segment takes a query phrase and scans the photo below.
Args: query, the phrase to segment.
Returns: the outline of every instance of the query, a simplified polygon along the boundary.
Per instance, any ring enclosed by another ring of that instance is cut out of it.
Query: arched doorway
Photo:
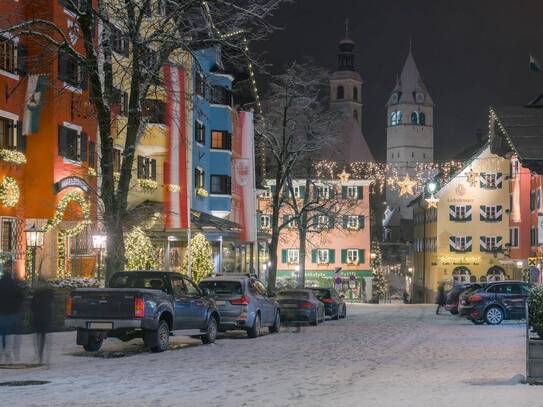
[[[452,275],[453,285],[456,284],[461,284],[470,282],[470,279],[471,273],[469,269],[465,267],[457,267],[453,270]]]
[[[487,272],[486,277],[487,275],[487,280],[488,282],[501,281],[505,280],[505,272],[501,267],[497,266],[492,266]]]

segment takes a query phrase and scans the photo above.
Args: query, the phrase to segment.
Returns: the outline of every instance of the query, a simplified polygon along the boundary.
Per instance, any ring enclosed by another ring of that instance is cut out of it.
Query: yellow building
[[[509,173],[509,162],[490,153],[490,148],[486,144],[465,164],[462,170],[451,179],[439,187],[434,197],[439,200],[435,209],[428,201],[429,191],[409,203],[414,210],[413,270],[412,287],[412,299],[417,302],[432,302],[435,298],[437,288],[440,283],[451,285],[466,282],[498,280],[513,278],[516,266],[503,254],[509,242],[509,190],[507,181]]]

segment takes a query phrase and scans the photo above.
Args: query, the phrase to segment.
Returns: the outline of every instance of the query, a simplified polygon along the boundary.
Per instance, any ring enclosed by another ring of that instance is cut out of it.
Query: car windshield
[[[209,290],[210,294],[219,295],[232,295],[243,294],[241,282],[237,281],[220,281],[214,280],[212,281],[204,281],[199,284],[199,288]]]
[[[314,290],[315,294],[319,300],[322,299],[332,298],[331,297],[331,295],[330,290],[324,289],[316,289],[318,290]]]
[[[119,274],[113,276],[108,287],[113,288],[130,288],[151,289],[162,290],[166,288],[166,285],[162,274],[153,275],[149,273],[144,274],[138,273],[125,273]]]
[[[309,297],[309,293],[305,291],[281,291],[277,293],[277,297],[290,298],[304,299],[308,299]]]

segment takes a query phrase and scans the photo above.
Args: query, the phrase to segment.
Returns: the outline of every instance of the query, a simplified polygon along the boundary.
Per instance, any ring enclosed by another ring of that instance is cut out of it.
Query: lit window
[[[323,264],[328,264],[329,262],[329,250],[327,249],[318,249],[317,256],[318,263]]]
[[[347,252],[347,259],[348,263],[359,263],[359,250],[357,249],[348,249]]]
[[[289,264],[298,264],[299,262],[299,249],[288,249],[287,254],[287,259]]]
[[[231,136],[228,132],[224,131],[212,131],[211,134],[211,148],[213,149],[230,150],[231,148]]]
[[[270,215],[261,215],[260,219],[261,221],[261,228],[265,229],[269,229],[271,226],[271,219]]]
[[[393,126],[398,125],[401,123],[402,119],[402,112],[400,111],[395,111],[391,113],[391,125]]]
[[[347,227],[350,229],[358,229],[359,227],[359,217],[355,215],[349,215],[347,221]]]
[[[0,148],[5,149],[16,149],[16,135],[15,122],[11,120],[4,118],[0,118]]]
[[[0,69],[11,73],[15,73],[17,65],[16,64],[16,45],[13,41],[8,39],[2,38],[0,41]]]
[[[318,186],[318,195],[320,198],[324,198],[326,199],[330,198],[330,187],[326,186]]]

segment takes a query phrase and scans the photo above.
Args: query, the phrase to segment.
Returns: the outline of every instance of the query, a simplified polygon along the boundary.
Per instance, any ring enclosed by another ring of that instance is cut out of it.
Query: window
[[[499,246],[497,237],[493,236],[489,236],[485,237],[486,250],[489,251],[495,251]]]
[[[359,263],[359,250],[357,249],[348,249],[347,252],[347,261],[348,263],[357,264]]]
[[[96,167],[96,146],[95,142],[90,142],[89,140],[88,147],[88,166],[95,169]]]
[[[496,219],[496,206],[485,206],[485,212],[487,221],[488,220],[492,220]]]
[[[510,234],[509,238],[510,246],[514,248],[517,248],[519,245],[519,231],[518,227],[514,227],[510,228]]]
[[[419,122],[417,122],[421,125],[425,125],[426,124],[425,119],[425,114],[424,112],[420,112],[419,115]]]
[[[117,53],[126,57],[129,53],[129,48],[128,39],[126,35],[122,31],[116,27],[110,24],[110,30],[111,36],[110,38],[112,50]]]
[[[469,208],[467,206],[463,205],[452,205],[454,206],[450,206],[450,221],[464,221],[471,220],[471,211],[467,209]],[[472,208],[470,207],[469,207],[470,210]]]
[[[69,252],[70,256],[87,256],[91,254],[93,250],[92,248],[91,239],[90,228],[85,228],[82,232],[74,236],[71,236],[68,243],[69,247]]]
[[[262,215],[260,216],[261,228],[265,229],[269,229],[271,226],[271,219],[270,215]]]
[[[536,191],[536,197],[535,204],[536,210],[539,210],[541,206],[541,188],[538,188]]]
[[[4,71],[12,73],[16,73],[17,68],[16,57],[16,45],[14,41],[9,39],[1,38],[0,41],[0,69]]]
[[[211,131],[211,148],[214,149],[227,150],[231,150],[231,141],[232,139],[231,134],[225,131]]]
[[[287,252],[287,259],[289,264],[298,264],[299,262],[299,249],[288,249]]]
[[[415,111],[411,113],[411,124],[418,124],[419,122],[419,113]]]
[[[74,10],[74,6],[78,8],[80,10],[85,10],[87,6],[87,0],[60,0],[61,4],[68,10],[74,12],[77,10]]]
[[[359,217],[355,215],[349,215],[347,219],[347,227],[350,229],[358,229],[359,227]]]
[[[87,161],[88,136],[85,133],[69,127],[59,126],[58,143],[59,151],[59,155],[68,159],[75,161]]]
[[[353,87],[353,100],[358,101],[358,89],[355,85],[355,87]]]
[[[156,180],[156,161],[157,160],[141,156],[137,156],[137,179],[149,179]]]
[[[360,192],[362,187],[354,186],[348,186],[347,189],[347,197],[351,199],[360,199],[361,197],[359,193]]]
[[[58,75],[59,79],[71,86],[84,89],[86,86],[86,76],[84,75],[82,67],[79,63],[77,59],[70,54],[60,51],[58,58],[58,65],[59,70]]]
[[[228,89],[221,86],[212,86],[210,90],[209,100],[211,104],[216,104],[228,106],[233,106],[233,97],[232,92]]]
[[[16,134],[15,127],[16,125],[14,121],[6,118],[0,118],[0,148],[5,149],[16,149]]]
[[[196,142],[201,144],[205,144],[205,127],[202,122],[196,121],[195,124],[195,140]]]
[[[538,231],[535,227],[531,227],[530,234],[531,247],[533,247],[537,246],[538,238]]]
[[[119,88],[113,87],[112,90],[112,102],[113,104],[118,106],[119,110],[119,114],[127,116],[129,108],[128,103],[129,102],[128,93],[123,91]]]
[[[317,257],[318,263],[323,264],[327,264],[330,262],[329,259],[329,250],[327,249],[318,249],[317,253]]]
[[[183,280],[180,276],[171,275],[170,278],[171,287],[174,295],[177,296],[181,296],[186,294],[186,289]]]
[[[201,292],[200,291],[190,280],[184,279],[183,278],[187,293],[190,296],[196,297],[200,297],[201,296]]]
[[[16,222],[15,218],[1,218],[1,252],[11,252],[15,251],[16,245]]]
[[[317,226],[320,228],[326,228],[330,227],[330,217],[326,215],[319,215],[317,218]]]
[[[154,99],[145,99],[142,106],[142,115],[146,119],[148,123],[155,124],[165,124],[165,104],[163,101]]]
[[[226,175],[211,175],[211,194],[216,194],[231,195],[231,177]]]
[[[391,113],[391,125],[393,126],[401,124],[402,118],[402,112],[400,111],[395,111]]]
[[[113,148],[113,171],[119,173],[120,173],[121,167],[121,150],[117,148]]]
[[[464,236],[460,237],[455,237],[455,241],[457,250],[466,250],[467,246],[467,238]]]
[[[292,215],[284,215],[283,219],[285,224],[287,228],[297,228],[298,226],[298,218],[296,218]]]
[[[317,189],[318,193],[318,197],[322,198],[327,199],[331,197],[331,188],[328,186],[318,186]]]
[[[358,112],[357,110],[353,110],[353,118],[357,123],[358,121]]]
[[[344,87],[342,86],[338,86],[337,88],[336,95],[336,99],[341,100],[339,99],[344,99]]]
[[[519,161],[515,159],[511,161],[511,174],[512,178],[514,178],[518,175],[519,171]]]
[[[204,98],[205,98],[205,81],[204,76],[200,73],[199,73],[195,75],[195,91],[196,95],[200,96]]]
[[[486,173],[485,175],[486,183],[487,187],[491,188],[495,188],[497,184],[496,179],[496,175],[498,174],[492,173]]]
[[[196,189],[200,188],[205,189],[205,174],[204,170],[198,167],[196,168],[195,169],[195,181],[194,179]]]

